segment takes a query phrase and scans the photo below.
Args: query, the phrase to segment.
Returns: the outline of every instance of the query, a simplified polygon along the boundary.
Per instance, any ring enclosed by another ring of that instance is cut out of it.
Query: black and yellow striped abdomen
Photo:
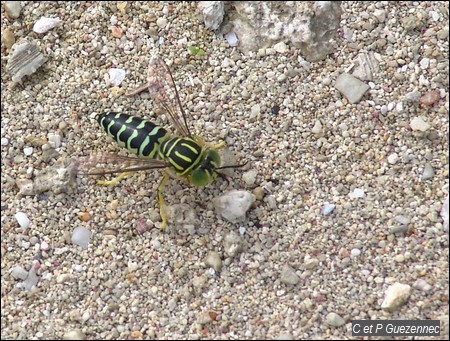
[[[150,158],[154,158],[158,157],[158,152],[162,143],[170,139],[170,134],[163,128],[147,120],[125,114],[115,113],[104,113],[96,116],[97,121],[109,136],[116,140],[119,145],[126,148],[131,152],[143,157]]]
[[[160,153],[160,158],[167,160],[170,164],[176,171],[180,175],[184,175],[193,169],[200,161],[202,157],[202,147],[195,141],[189,137],[176,137],[162,142],[160,148],[159,155]]]

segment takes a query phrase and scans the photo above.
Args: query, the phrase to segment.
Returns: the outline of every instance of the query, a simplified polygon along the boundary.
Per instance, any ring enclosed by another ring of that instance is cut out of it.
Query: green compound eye
[[[197,186],[205,186],[212,182],[216,178],[216,174],[215,169],[220,166],[220,155],[214,150],[208,150],[202,160],[200,165],[197,169],[193,170],[190,176],[190,181],[192,185]]]
[[[191,173],[190,177],[190,181],[192,185],[197,186],[205,186],[212,182],[214,178],[208,171],[202,168],[198,168]]]
[[[206,160],[214,169],[220,167],[221,161],[220,156],[218,152],[214,150],[209,150],[206,154]]]

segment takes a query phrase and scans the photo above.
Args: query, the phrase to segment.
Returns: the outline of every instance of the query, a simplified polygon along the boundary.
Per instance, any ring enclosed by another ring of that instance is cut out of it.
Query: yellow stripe
[[[192,146],[186,143],[181,143],[181,146],[187,147],[189,149],[194,153],[198,155],[198,153],[197,149],[196,149]]]
[[[186,156],[181,154],[177,151],[176,150],[174,154],[181,159],[187,162],[192,163],[192,159]]]

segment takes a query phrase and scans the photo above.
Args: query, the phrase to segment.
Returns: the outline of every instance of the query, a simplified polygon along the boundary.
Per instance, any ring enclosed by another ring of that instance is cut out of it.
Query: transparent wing
[[[191,136],[187,123],[185,113],[179,97],[178,91],[169,68],[165,62],[158,56],[153,56],[149,63],[147,83],[138,87],[126,94],[129,96],[135,95],[147,89],[148,89],[150,96],[155,103],[163,108],[168,115],[172,124],[179,134],[183,136]]]
[[[100,154],[77,158],[75,165],[77,174],[86,175],[101,175],[137,171],[153,169],[164,168],[168,166],[167,162],[163,160],[149,159],[143,159],[135,157],[130,157],[118,155],[116,154],[107,153],[103,154]]]

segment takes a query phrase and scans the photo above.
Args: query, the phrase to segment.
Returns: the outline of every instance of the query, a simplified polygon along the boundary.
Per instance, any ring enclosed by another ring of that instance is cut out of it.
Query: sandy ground
[[[269,49],[247,57],[198,23],[195,3],[135,2],[129,4],[98,2],[24,2],[19,19],[7,19],[2,1],[1,182],[1,279],[1,339],[44,339],[63,338],[110,339],[350,339],[352,319],[440,319],[444,328],[441,337],[448,337],[448,236],[439,213],[448,191],[448,5],[443,2],[343,2],[342,25],[335,52],[322,62],[307,63],[294,48],[281,54]],[[206,188],[191,188],[178,181],[170,181],[165,190],[166,203],[175,210],[171,214],[171,233],[160,233],[156,189],[162,176],[160,171],[138,172],[113,187],[97,186],[95,177],[77,175],[75,192],[58,194],[48,191],[34,195],[19,195],[20,184],[32,183],[43,169],[55,166],[56,159],[75,159],[95,152],[128,154],[102,132],[94,118],[95,114],[111,110],[146,117],[170,129],[167,119],[159,114],[147,93],[127,98],[124,92],[144,82],[148,63],[152,53],[158,53],[171,67],[192,130],[209,141],[225,140],[235,161],[249,163],[233,174],[228,185],[220,179]],[[48,60],[35,74],[24,78],[21,85],[13,86],[5,67],[9,53],[3,38],[7,28],[9,37],[34,39]],[[360,102],[352,105],[334,86],[336,78],[354,62],[358,53],[373,51],[379,68]],[[211,200],[234,188],[254,192],[258,197],[242,223],[232,224],[216,214]],[[396,282],[408,286],[407,300],[389,313],[381,308],[387,289]],[[61,25],[44,34],[32,33],[33,24],[41,17],[60,17]],[[87,250],[71,242],[72,231],[81,226],[92,232]],[[127,75],[119,87],[108,83],[104,77],[112,67],[123,69]],[[19,269],[27,271],[35,268],[35,287],[25,291]],[[15,215],[22,211],[31,222],[26,228],[20,227]],[[190,55],[189,45],[204,49],[208,56]],[[336,205],[330,214],[324,215],[321,208],[327,203]],[[423,121],[418,131],[411,128],[412,119]]]

